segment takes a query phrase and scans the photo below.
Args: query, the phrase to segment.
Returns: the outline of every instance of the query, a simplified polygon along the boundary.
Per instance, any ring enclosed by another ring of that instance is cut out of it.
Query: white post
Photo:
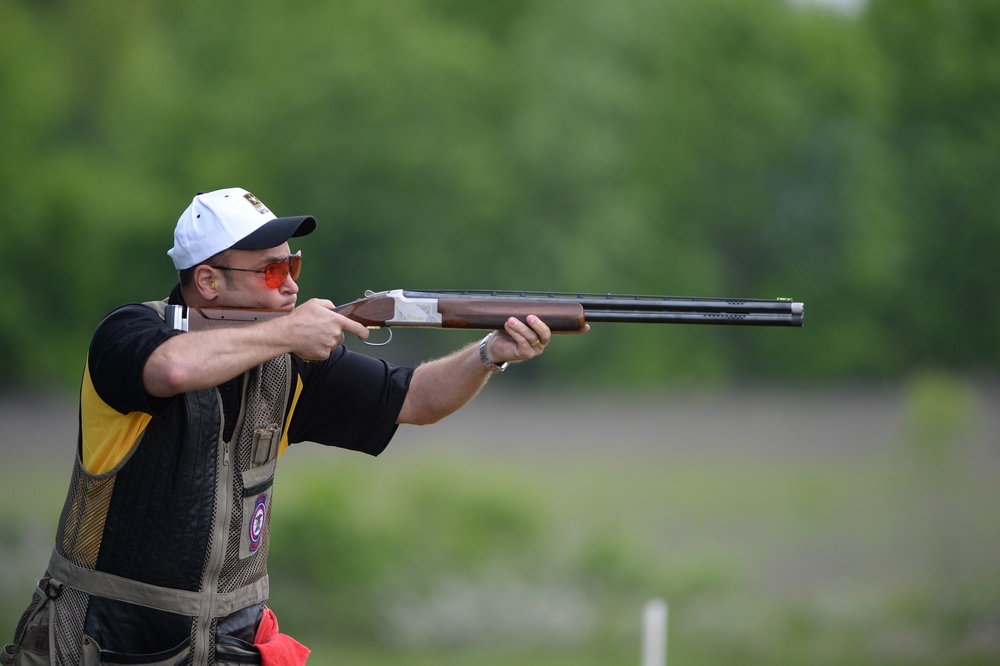
[[[642,666],[666,666],[667,646],[668,605],[663,599],[652,599],[646,603],[643,611]]]

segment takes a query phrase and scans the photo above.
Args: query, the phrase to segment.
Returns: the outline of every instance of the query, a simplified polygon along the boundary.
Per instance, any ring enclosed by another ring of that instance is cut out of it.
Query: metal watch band
[[[495,374],[504,371],[508,365],[508,363],[497,364],[490,359],[487,353],[487,346],[492,333],[483,338],[479,345],[479,353],[482,364],[489,370],[490,374]]]

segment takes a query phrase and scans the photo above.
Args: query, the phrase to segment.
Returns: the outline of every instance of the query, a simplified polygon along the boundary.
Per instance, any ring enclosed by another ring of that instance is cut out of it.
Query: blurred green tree
[[[894,202],[907,224],[898,289],[891,307],[886,307],[886,327],[897,332],[903,365],[925,367],[945,366],[966,372],[996,371],[1000,355],[996,342],[1000,337],[1000,293],[994,263],[995,248],[1000,247],[1000,189],[996,186],[1000,167],[1000,132],[996,120],[1000,113],[1000,4],[986,0],[952,3],[917,0],[913,2],[874,1],[864,20],[888,70],[889,120],[884,131],[888,147],[896,156],[900,195]]]
[[[13,387],[76,383],[90,330],[116,303],[164,297],[175,279],[166,252],[174,220],[195,191],[245,185],[280,213],[311,212],[322,226],[307,242],[303,294],[350,301],[365,289],[457,287],[761,297],[791,296],[808,303],[804,331],[605,327],[551,350],[548,363],[526,366],[516,382],[558,377],[632,384],[776,377],[813,379],[899,376],[921,366],[996,371],[1000,315],[987,261],[1000,232],[993,210],[997,169],[998,3],[875,0],[857,17],[781,0],[678,2],[564,0],[469,4],[453,0],[304,2],[288,7],[227,2],[143,3],[2,0],[6,31],[0,62],[1,119],[14,130],[0,136],[0,183],[8,212],[0,234],[20,286],[0,295],[0,364]],[[395,343],[394,360],[410,362],[455,346],[455,336],[414,335]]]

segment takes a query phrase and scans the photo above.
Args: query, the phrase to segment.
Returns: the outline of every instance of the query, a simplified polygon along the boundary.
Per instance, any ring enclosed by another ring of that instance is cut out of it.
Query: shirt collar
[[[183,306],[186,305],[182,295],[180,286],[181,285],[177,284],[172,291],[168,299],[168,304],[173,305],[179,305]]]

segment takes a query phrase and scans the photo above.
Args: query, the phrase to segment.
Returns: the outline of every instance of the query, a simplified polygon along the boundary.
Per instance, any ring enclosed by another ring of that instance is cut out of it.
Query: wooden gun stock
[[[392,320],[396,312],[396,306],[395,299],[385,294],[374,294],[374,295],[335,307],[334,311],[367,327],[374,328],[385,326],[388,321]]]
[[[185,309],[187,314],[183,321],[183,325],[175,325],[175,327],[191,331],[210,330],[258,323],[289,314],[285,311],[265,309],[225,307],[189,307]]]
[[[442,317],[442,328],[473,329],[502,329],[509,317],[515,317],[523,322],[527,316],[533,314],[539,317],[553,332],[580,332],[586,324],[583,306],[579,303],[570,302],[516,301],[497,301],[458,298],[439,301],[438,309]]]

